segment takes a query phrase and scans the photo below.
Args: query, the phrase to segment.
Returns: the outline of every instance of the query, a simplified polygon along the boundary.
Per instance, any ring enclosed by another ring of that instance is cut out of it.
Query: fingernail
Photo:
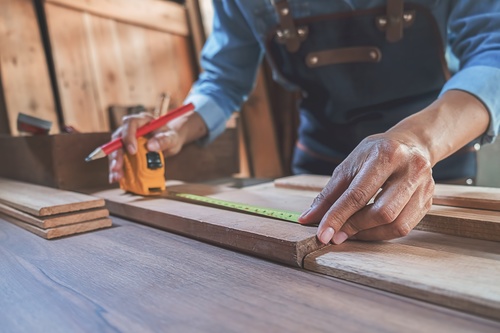
[[[338,245],[343,243],[348,237],[348,236],[345,232],[341,231],[338,233],[334,235],[333,240],[334,244]]]
[[[116,166],[117,162],[116,159],[113,159],[110,164],[110,168],[113,170]]]
[[[110,185],[111,184],[113,183],[113,173],[110,173],[108,177],[108,181]]]
[[[128,152],[131,154],[135,154],[136,152],[136,148],[134,144],[129,144],[127,147]]]
[[[160,150],[160,146],[158,142],[158,141],[153,139],[153,140],[148,141],[148,145],[147,143],[148,150],[153,151],[158,151]]]
[[[320,235],[318,235],[319,240],[324,244],[328,244],[331,240],[334,234],[334,229],[330,227],[329,227],[323,231]]]
[[[300,215],[300,218],[304,218],[311,210],[312,209],[311,207],[309,208]]]

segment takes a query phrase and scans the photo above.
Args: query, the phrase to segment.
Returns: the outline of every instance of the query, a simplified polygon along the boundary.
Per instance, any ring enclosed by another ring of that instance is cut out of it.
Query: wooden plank
[[[500,322],[490,320],[335,279],[274,263],[152,228],[113,217],[114,228],[48,242],[8,223],[0,223],[0,270],[2,278],[0,293],[9,297],[0,297],[0,321],[5,332],[86,332],[117,331],[130,332],[204,331],[208,333],[231,332],[388,332],[469,332],[496,333],[500,331]]]
[[[274,180],[274,185],[279,188],[284,188],[300,190],[313,191],[320,192],[326,185],[331,177],[322,175],[310,175],[295,175],[281,178]]]
[[[453,206],[469,208],[492,210],[500,211],[500,188],[496,188],[475,186],[436,184],[433,200],[434,204]]]
[[[3,92],[9,127],[11,135],[18,135],[17,124],[17,117],[20,112],[53,122],[50,133],[59,133],[59,127],[46,59],[37,20],[33,0],[2,0],[0,14],[0,88],[3,88]]]
[[[435,187],[433,202],[436,205],[441,205],[468,208],[500,211],[500,188],[475,186],[455,185],[441,184],[437,183]],[[314,191],[320,192],[326,185],[330,177],[318,175],[297,175],[275,179],[274,183],[276,187]]]
[[[414,229],[419,230],[429,231],[458,236],[487,240],[500,241],[500,215],[497,211],[477,210],[446,206],[433,205],[430,210],[422,220]],[[265,197],[273,197],[273,203],[277,208],[299,212],[306,210],[317,195],[317,191],[305,190],[303,188],[312,188],[305,185],[294,186],[300,184],[308,184],[302,181],[311,178],[319,184],[323,176],[312,177],[296,176],[301,181],[294,183],[291,189],[287,184],[286,187],[276,187],[277,180],[274,181],[274,186],[270,183],[263,184],[243,189],[246,191],[251,191],[253,196],[247,195],[243,198],[234,198],[253,202],[253,204],[262,205],[266,199],[259,199],[260,194],[265,192]]]
[[[104,200],[102,199],[79,193],[67,191],[36,185],[0,178],[0,202],[30,214],[37,216],[45,216],[79,211],[104,206]]]
[[[465,253],[453,253],[389,242],[370,243],[356,242],[351,241],[340,245],[326,247],[307,256],[304,261],[304,268],[309,270],[388,291],[479,315],[500,320],[500,285],[497,280],[500,273],[500,260],[469,255]]]
[[[151,0],[146,1],[124,0],[45,0],[45,2],[54,5],[70,8],[74,10],[83,11],[96,15],[139,26],[184,36],[188,36],[189,32],[186,9],[181,5],[169,1]]]
[[[48,239],[53,239],[72,235],[96,230],[104,228],[111,227],[112,223],[111,218],[103,218],[67,225],[60,226],[46,229],[35,226],[29,223],[26,223],[9,216],[0,213],[0,215],[3,219],[16,225],[43,238]]]
[[[59,226],[89,221],[109,216],[109,211],[106,209],[99,209],[99,208],[77,212],[53,215],[44,217],[40,217],[34,216],[4,204],[0,204],[0,212],[6,215],[13,217],[22,222],[27,223],[42,229],[54,228]]]
[[[85,162],[85,157],[97,147],[109,141],[111,137],[110,133],[76,133],[74,134],[62,134],[43,136],[4,137],[0,135],[0,156],[9,156],[9,163],[0,163],[0,177],[8,178],[35,184],[68,190],[81,190],[87,188],[98,188],[109,187],[108,180],[108,159],[95,160],[90,163]]]
[[[243,106],[241,114],[242,124],[252,174],[253,177],[260,178],[274,178],[283,176],[283,167],[279,152],[274,123],[267,94],[263,71],[261,67],[258,72],[254,90],[247,101]]]
[[[433,205],[430,210],[414,229],[418,230],[429,231],[458,236],[500,242],[500,213],[496,211],[474,209],[446,206]]]
[[[58,86],[65,125],[70,125],[82,132],[104,132],[108,130],[107,123],[107,114],[99,110],[97,91],[94,85],[93,72],[85,22],[85,18],[87,14],[54,5],[46,2],[45,8]]]
[[[117,189],[93,193],[93,195],[106,199],[106,205],[112,214],[129,218],[139,222],[173,232],[258,256],[271,260],[294,266],[301,267],[303,256],[322,246],[315,236],[315,228],[282,221],[187,203],[161,198],[146,198],[129,194],[124,194],[122,190]],[[183,191],[178,186],[170,187],[166,189],[177,192]],[[239,190],[221,192],[228,194],[237,193]]]

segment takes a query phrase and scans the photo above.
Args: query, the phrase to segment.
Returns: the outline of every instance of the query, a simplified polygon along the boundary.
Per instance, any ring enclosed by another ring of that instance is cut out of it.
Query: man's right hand
[[[150,134],[147,144],[148,151],[163,151],[164,156],[171,156],[177,154],[181,149],[184,143],[183,137],[175,130],[167,125]],[[138,128],[155,119],[148,113],[144,112],[136,115],[126,116],[123,119],[123,125],[116,130],[112,135],[113,139],[121,137],[123,141],[123,145],[129,154],[135,154],[137,151],[137,145],[136,132]],[[109,163],[109,183],[118,182],[123,176],[123,150],[119,149],[108,155]]]

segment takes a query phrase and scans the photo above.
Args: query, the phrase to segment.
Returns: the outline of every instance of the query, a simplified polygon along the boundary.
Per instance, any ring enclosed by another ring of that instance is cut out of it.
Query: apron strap
[[[303,27],[296,27],[293,18],[290,7],[287,0],[271,0],[279,19],[279,27],[276,33],[277,41],[286,45],[287,51],[292,53],[296,52],[299,48],[302,41],[307,37],[308,31],[307,26]]]
[[[412,25],[415,19],[415,11],[413,10],[404,11],[404,0],[387,0],[386,15],[382,16],[378,16],[376,19],[376,25],[379,30],[386,32],[386,40],[392,43],[397,42],[403,38],[403,29]]]

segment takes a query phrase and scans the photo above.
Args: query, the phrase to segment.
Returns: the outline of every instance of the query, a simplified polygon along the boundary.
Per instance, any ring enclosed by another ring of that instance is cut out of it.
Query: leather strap
[[[324,65],[341,64],[347,63],[370,62],[375,63],[381,61],[382,54],[379,48],[371,46],[366,47],[355,47],[341,48],[309,53],[306,58],[306,65],[311,68],[319,67]]]
[[[279,22],[279,28],[276,33],[277,37],[277,41],[286,45],[287,51],[292,52],[290,53],[296,52],[299,48],[302,40],[303,40],[307,37],[308,31],[307,27],[297,28],[294,22],[290,7],[287,0],[276,0],[272,2],[278,16]]]
[[[386,38],[388,42],[396,42],[403,38],[403,26],[404,22],[403,17],[404,4],[404,0],[387,0],[387,6],[386,11],[387,17]]]

